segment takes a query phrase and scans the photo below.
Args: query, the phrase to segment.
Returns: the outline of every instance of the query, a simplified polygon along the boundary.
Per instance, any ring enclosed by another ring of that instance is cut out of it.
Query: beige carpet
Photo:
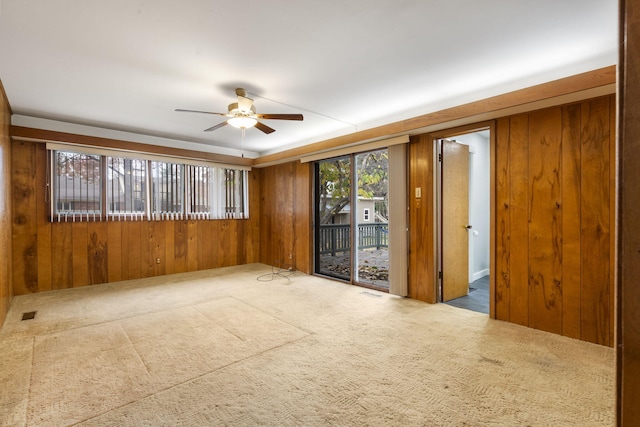
[[[297,273],[288,280],[258,281],[257,276],[271,272],[271,267],[257,264],[16,297],[0,336],[0,424],[10,426],[243,426],[247,425],[284,426],[608,426],[614,425],[614,350],[494,320],[484,315],[440,304],[431,305]],[[37,311],[36,319],[21,321],[22,312]]]

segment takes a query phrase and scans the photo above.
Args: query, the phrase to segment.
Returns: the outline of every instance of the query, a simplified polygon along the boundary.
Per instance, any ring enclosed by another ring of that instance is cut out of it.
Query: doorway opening
[[[488,314],[491,310],[491,198],[491,137],[489,127],[458,134],[447,135],[446,139],[436,139],[438,162],[436,175],[437,219],[437,240],[438,301],[457,307]]]

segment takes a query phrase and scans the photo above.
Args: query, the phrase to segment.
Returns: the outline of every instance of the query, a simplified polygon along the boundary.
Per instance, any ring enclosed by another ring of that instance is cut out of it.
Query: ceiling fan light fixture
[[[233,117],[229,119],[228,118],[227,123],[232,126],[240,129],[244,128],[248,128],[252,127],[256,125],[257,121],[255,118],[247,117]]]

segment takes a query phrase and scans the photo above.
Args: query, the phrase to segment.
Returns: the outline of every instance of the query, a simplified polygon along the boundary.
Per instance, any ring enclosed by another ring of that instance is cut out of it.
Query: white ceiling
[[[14,114],[14,124],[238,155],[243,148],[249,158],[341,135],[611,65],[617,63],[617,0],[333,0],[311,1],[277,0],[215,1],[193,0],[0,0],[0,75]],[[243,142],[240,130],[227,126],[213,132],[202,132],[225,118],[217,116],[174,112],[176,108],[226,112],[227,104],[235,101],[234,88],[246,87],[259,113],[304,113],[304,122],[264,121],[277,131],[267,136],[256,129],[248,129]]]

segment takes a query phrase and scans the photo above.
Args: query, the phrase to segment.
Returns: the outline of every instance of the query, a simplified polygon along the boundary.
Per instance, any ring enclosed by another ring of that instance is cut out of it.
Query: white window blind
[[[186,165],[187,175],[187,190],[188,208],[187,217],[190,219],[207,219],[211,218],[211,191],[210,178],[215,168],[206,167],[206,166]]]
[[[248,168],[230,168],[215,164],[204,164],[187,160],[183,162],[173,162],[155,158],[135,158],[124,151],[122,156],[107,155],[121,152],[108,150],[104,153],[90,153],[90,147],[81,147],[79,152],[71,151],[49,150],[51,170],[47,175],[51,198],[51,220],[63,221],[136,220],[146,219],[159,220],[172,220],[193,219],[198,220],[230,218],[235,219],[248,218]]]
[[[135,159],[112,157],[106,157],[107,166],[106,170],[107,178],[107,189],[108,220],[134,220],[146,218],[147,206],[148,202],[146,189],[147,185],[147,162],[139,159]]]
[[[184,191],[184,184],[183,173],[184,165],[180,164],[163,162],[151,161],[152,205],[152,218],[158,220],[171,219],[169,220],[184,219],[185,214],[183,201]]]

